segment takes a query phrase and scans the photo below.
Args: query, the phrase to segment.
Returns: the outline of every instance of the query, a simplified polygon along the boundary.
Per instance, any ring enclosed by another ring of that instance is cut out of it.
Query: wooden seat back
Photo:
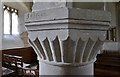
[[[22,57],[20,56],[11,55],[7,54],[3,54],[2,57],[2,66],[10,69],[15,70],[24,66],[23,65]]]

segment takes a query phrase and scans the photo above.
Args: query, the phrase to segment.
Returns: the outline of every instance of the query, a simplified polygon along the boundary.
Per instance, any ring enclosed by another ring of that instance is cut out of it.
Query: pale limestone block
[[[34,0],[34,4],[32,8],[32,11],[37,11],[50,9],[63,7],[67,7],[71,8],[73,4],[72,1],[74,0]]]
[[[68,74],[77,75],[93,75],[93,64],[96,59],[96,56],[99,51],[101,48],[106,37],[106,31],[108,30],[110,23],[110,16],[111,16],[109,12],[102,11],[88,10],[75,8],[59,7],[58,8],[44,9],[46,10],[38,11],[34,11],[31,13],[26,14],[25,19],[25,25],[28,31],[29,37],[29,41],[32,46],[37,54],[39,58],[41,67],[40,70],[40,74],[43,75],[70,75]],[[73,72],[69,70],[73,69]],[[44,71],[43,69],[44,67]]]

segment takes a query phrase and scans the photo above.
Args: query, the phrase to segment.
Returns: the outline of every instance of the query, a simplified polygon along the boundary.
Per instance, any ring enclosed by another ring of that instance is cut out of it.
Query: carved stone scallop
[[[110,24],[111,16],[109,12],[92,10],[87,9],[73,8],[72,7],[68,8],[65,2],[65,5],[60,3],[61,6],[64,6],[62,7],[57,7],[53,8],[48,6],[46,6],[52,4],[42,4],[45,5],[44,10],[39,10],[43,8],[41,7],[42,8],[38,7],[41,6],[43,6],[36,3],[34,6],[38,6],[34,11],[25,15],[25,25],[28,31],[29,37],[30,38],[29,41],[34,49],[38,56],[39,64],[40,68],[40,75],[93,75],[94,73],[94,61],[96,60],[96,56],[99,51],[100,50],[104,40],[105,40],[106,36],[106,32],[108,29]],[[50,5],[53,6],[57,6],[55,5]]]
[[[68,63],[72,64],[76,63],[79,64],[88,63],[92,61],[93,60],[95,60],[95,58],[103,43],[100,39],[98,39],[95,41],[93,41],[90,37],[87,41],[83,41],[80,37],[79,40],[74,41],[71,39],[72,38],[68,36],[67,39],[61,41],[57,35],[56,38],[52,41],[51,41],[47,38],[42,41],[38,38],[36,38],[32,43],[31,39],[30,42],[33,46],[34,48],[41,57],[42,60],[47,60],[47,62],[54,62],[63,64]]]

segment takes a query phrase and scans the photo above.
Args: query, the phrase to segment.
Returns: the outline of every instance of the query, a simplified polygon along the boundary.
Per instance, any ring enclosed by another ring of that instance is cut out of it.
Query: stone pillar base
[[[93,69],[94,65],[93,63],[82,66],[58,66],[47,64],[43,62],[39,62],[41,63],[38,65],[40,65],[39,69],[41,70],[39,74],[42,75],[93,75],[94,73],[94,67]]]

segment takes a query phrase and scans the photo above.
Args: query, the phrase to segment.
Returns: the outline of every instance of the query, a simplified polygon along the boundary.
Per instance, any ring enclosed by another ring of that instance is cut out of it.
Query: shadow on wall
[[[20,35],[21,38],[24,44],[24,47],[29,47],[30,45],[28,41],[28,32],[26,30],[24,33],[23,31]]]

